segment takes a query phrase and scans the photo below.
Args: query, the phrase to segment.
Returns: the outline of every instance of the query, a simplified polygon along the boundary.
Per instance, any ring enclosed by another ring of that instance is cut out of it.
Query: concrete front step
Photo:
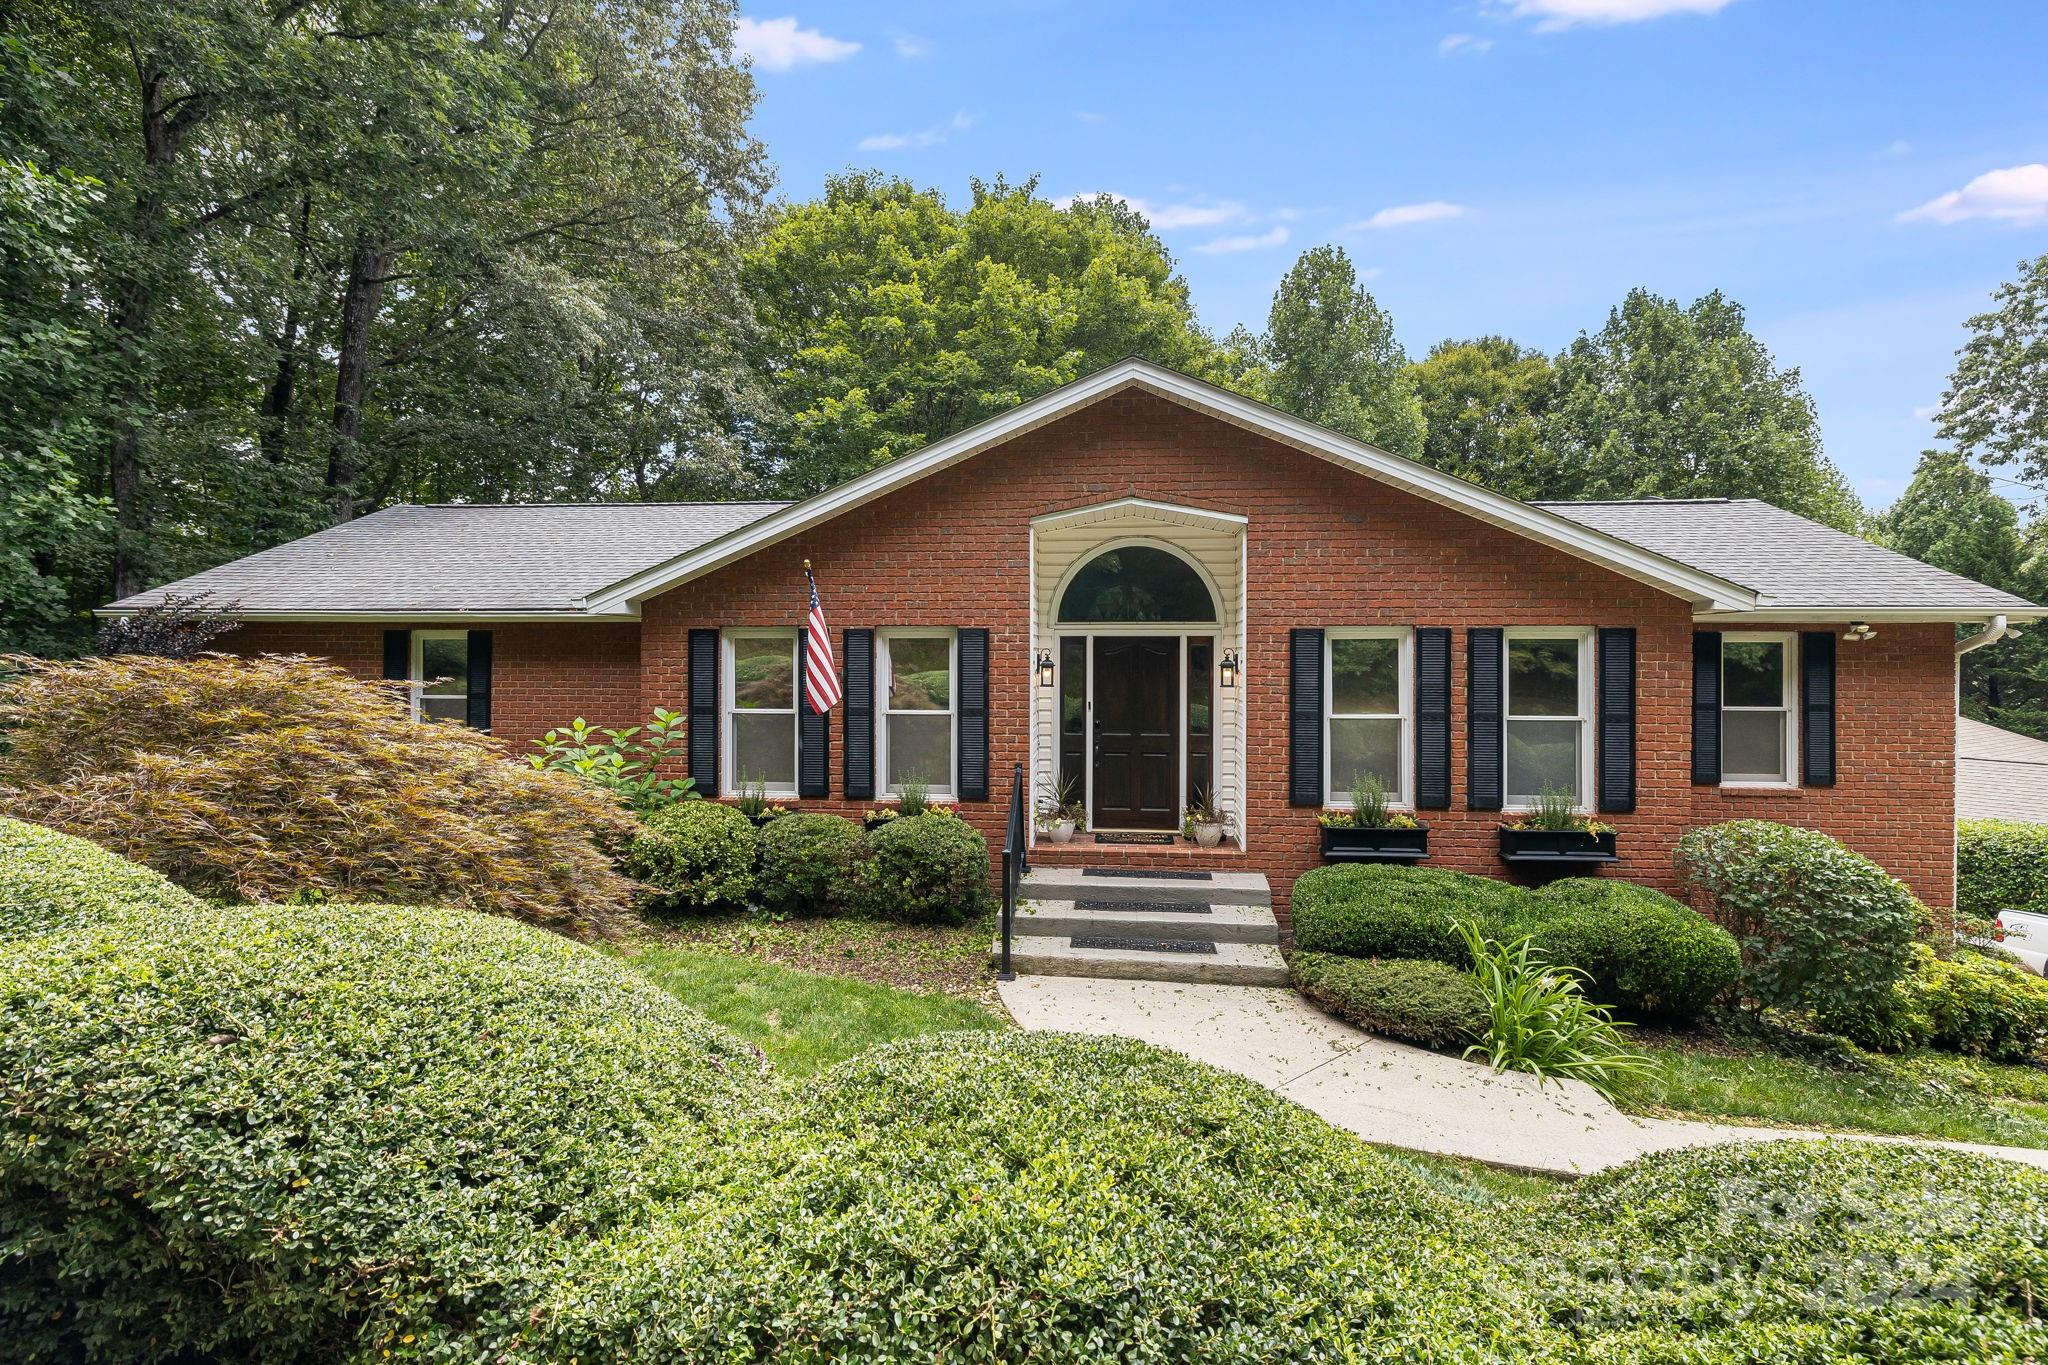
[[[1159,905],[1202,903],[1212,905],[1271,906],[1270,888],[1262,873],[1209,871],[1198,876],[1148,875],[1129,869],[1035,867],[1021,879],[1020,899],[1037,902],[1095,900],[1139,901]]]
[[[1277,947],[1262,943],[1213,942],[1213,952],[1187,952],[1134,947],[1076,947],[1068,937],[1014,936],[1011,961],[1016,974],[1263,986],[1284,986],[1288,979],[1285,964]],[[1000,955],[999,939],[993,949]],[[1135,937],[1127,933],[1116,937]]]
[[[1055,938],[1094,936],[1207,940],[1217,942],[1278,944],[1280,931],[1272,912],[1267,906],[1197,903],[1163,903],[1107,897],[1026,902],[1018,907],[1013,934]]]

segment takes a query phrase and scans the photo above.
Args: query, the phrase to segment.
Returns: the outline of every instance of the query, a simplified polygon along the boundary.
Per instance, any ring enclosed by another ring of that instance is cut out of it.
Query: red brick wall
[[[1824,829],[1879,860],[1935,905],[1951,904],[1953,881],[1953,688],[1948,626],[1883,627],[1875,642],[1840,645],[1839,786],[1767,797],[1694,788],[1689,781],[1691,629],[1688,603],[1164,400],[1133,394],[1108,400],[645,603],[641,629],[642,703],[683,707],[689,627],[795,626],[807,609],[800,561],[812,559],[834,627],[985,626],[991,630],[991,756],[995,799],[960,808],[998,846],[1011,765],[1028,759],[1030,518],[1131,495],[1248,516],[1245,691],[1248,798],[1242,820],[1251,866],[1268,874],[1282,912],[1291,881],[1318,861],[1314,811],[1287,805],[1287,629],[1298,626],[1389,625],[1453,627],[1453,809],[1423,813],[1432,830],[1432,865],[1500,876],[1494,813],[1464,811],[1466,627],[1510,625],[1634,626],[1639,632],[1638,811],[1608,818],[1620,829],[1617,874],[1674,890],[1673,845],[1690,825],[1753,815]],[[834,715],[834,790],[839,788],[843,745]],[[805,805],[852,812],[862,804],[835,800]]]

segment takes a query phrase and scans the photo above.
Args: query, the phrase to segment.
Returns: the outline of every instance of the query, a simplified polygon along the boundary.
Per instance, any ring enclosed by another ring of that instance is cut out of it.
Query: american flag
[[[843,696],[832,648],[829,630],[808,561],[805,561],[805,571],[809,592],[809,604],[806,661],[805,694],[810,708],[822,715],[839,703]]]

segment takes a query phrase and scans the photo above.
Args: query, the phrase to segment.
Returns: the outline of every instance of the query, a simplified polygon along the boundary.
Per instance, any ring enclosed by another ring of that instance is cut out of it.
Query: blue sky
[[[1112,191],[1146,208],[1189,282],[1204,326],[1262,325],[1275,283],[1302,249],[1332,241],[1347,247],[1414,356],[1444,337],[1501,333],[1554,353],[1638,284],[1685,301],[1717,286],[1739,301],[1781,363],[1799,367],[1820,411],[1828,450],[1874,507],[1897,496],[1923,447],[1965,320],[2048,243],[2048,3],[1767,0],[1459,0],[1265,5],[972,0],[855,5],[789,0],[743,11],[740,36],[764,92],[755,125],[777,166],[783,196],[810,198],[836,170],[874,166],[966,200],[970,177],[1038,177],[1047,196]]]

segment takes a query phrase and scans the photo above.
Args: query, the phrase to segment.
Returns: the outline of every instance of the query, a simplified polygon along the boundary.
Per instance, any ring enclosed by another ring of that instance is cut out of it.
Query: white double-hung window
[[[890,795],[900,795],[906,783],[922,784],[928,795],[948,800],[954,795],[957,651],[953,630],[903,629],[882,632],[878,639],[881,723],[878,734],[883,788]]]
[[[415,684],[412,695],[413,716],[415,720],[466,722],[468,714],[469,670],[468,631],[415,631],[411,635],[411,680]]]
[[[1325,726],[1325,803],[1339,808],[1351,804],[1350,792],[1368,779],[1376,779],[1396,805],[1412,804],[1413,700],[1412,632],[1404,628],[1333,628],[1326,631]]]
[[[729,795],[758,786],[772,796],[796,796],[798,695],[797,690],[797,633],[791,630],[739,630],[725,632],[724,645],[725,774]]]
[[[1791,785],[1795,780],[1792,766],[1795,747],[1794,637],[1788,634],[1724,634],[1721,655],[1722,683],[1722,782],[1727,785]]]
[[[1508,807],[1530,807],[1546,792],[1569,792],[1575,807],[1587,807],[1591,785],[1592,668],[1589,631],[1582,628],[1513,628],[1506,633],[1504,680],[1504,794]]]

